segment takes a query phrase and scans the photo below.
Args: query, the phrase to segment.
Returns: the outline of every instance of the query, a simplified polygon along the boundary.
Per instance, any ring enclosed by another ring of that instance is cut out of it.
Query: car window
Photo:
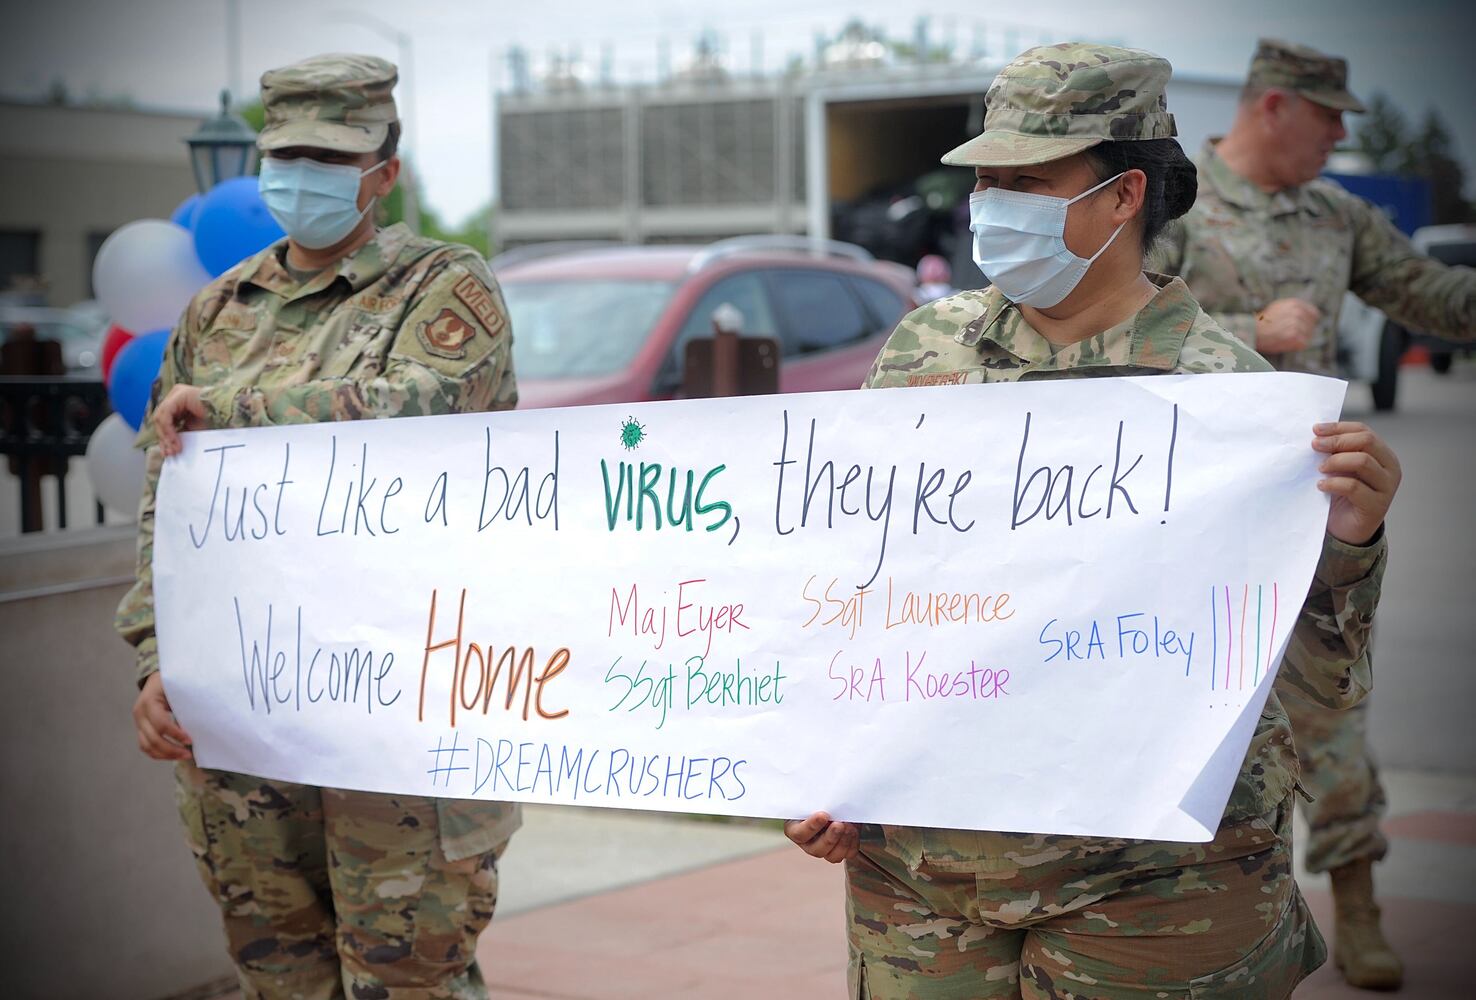
[[[858,290],[870,309],[878,329],[892,330],[907,311],[907,301],[882,282],[867,278],[852,277],[853,284]]]
[[[770,273],[771,286],[779,309],[785,320],[784,356],[794,356],[837,347],[859,340],[870,332],[870,326],[859,303],[839,275],[809,270],[775,270]]]
[[[778,335],[777,325],[767,290],[758,272],[747,272],[725,278],[713,285],[695,304],[680,329],[658,379],[659,388],[669,388],[680,379],[687,343],[693,339],[712,336],[712,314],[721,304],[733,305],[743,316],[743,336],[773,337]]]
[[[725,278],[707,291],[693,308],[682,328],[678,338],[681,343],[698,336],[710,336],[712,332],[712,314],[721,305],[730,304],[739,310],[743,317],[742,333],[746,336],[777,336],[777,327],[768,295],[758,273],[750,272]]]
[[[676,287],[668,281],[611,279],[526,282],[506,280],[501,285],[513,331],[513,358],[519,379],[561,379],[600,376],[620,371],[635,358]]]

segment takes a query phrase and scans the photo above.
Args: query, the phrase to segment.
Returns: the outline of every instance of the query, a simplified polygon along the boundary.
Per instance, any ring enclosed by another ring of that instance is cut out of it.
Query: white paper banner
[[[1212,836],[1318,560],[1326,515],[1310,428],[1340,412],[1344,383],[1295,373],[1217,377],[1169,376],[774,396],[311,425],[186,435],[184,454],[167,462],[159,492],[155,561],[158,632],[166,688],[202,765],[304,783],[389,792],[778,817],[824,809],[851,821],[1194,841]]]

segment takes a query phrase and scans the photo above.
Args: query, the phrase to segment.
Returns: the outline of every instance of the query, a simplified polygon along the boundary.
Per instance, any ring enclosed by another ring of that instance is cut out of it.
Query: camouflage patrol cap
[[[260,77],[265,123],[256,143],[263,152],[293,146],[307,146],[353,153],[375,152],[386,142],[389,124],[399,120],[392,91],[398,77],[395,64],[375,56],[351,54],[319,55],[285,67],[269,70]]]
[[[1273,39],[1262,38],[1252,59],[1247,81],[1247,86],[1284,88],[1321,105],[1338,110],[1362,113],[1367,109],[1347,88],[1347,63],[1345,59],[1324,54],[1308,47]]]
[[[1051,161],[1072,155],[1105,141],[1142,140],[1172,137],[1177,134],[1173,116],[1166,109],[1165,87],[1172,71],[1168,61],[1149,52],[1099,44],[1063,43],[1029,49],[1002,69],[988,89],[983,133],[943,155],[942,162],[950,165],[1013,167]]]

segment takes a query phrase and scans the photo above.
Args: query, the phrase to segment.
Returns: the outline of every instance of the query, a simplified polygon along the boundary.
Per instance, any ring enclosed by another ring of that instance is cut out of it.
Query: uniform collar
[[[352,254],[316,275],[306,283],[300,283],[285,266],[286,240],[280,240],[245,263],[238,280],[239,285],[250,284],[290,299],[318,293],[341,279],[353,291],[358,291],[376,281],[386,273],[413,237],[408,227],[401,222],[376,232],[375,236]]]
[[[1291,187],[1270,194],[1232,170],[1218,154],[1215,148],[1220,138],[1216,137],[1207,140],[1196,163],[1201,183],[1211,188],[1220,199],[1244,209],[1263,211],[1273,215],[1290,214],[1299,211],[1302,206],[1302,187]]]
[[[1170,371],[1176,369],[1185,339],[1201,311],[1182,279],[1149,273],[1148,278],[1159,290],[1140,311],[1129,319],[1090,338],[1058,349],[1030,326],[1019,309],[992,286],[981,292],[983,314],[968,324],[954,339],[963,346],[977,347],[985,341],[1005,351],[1035,370],[1061,370],[1088,367],[1121,367]]]

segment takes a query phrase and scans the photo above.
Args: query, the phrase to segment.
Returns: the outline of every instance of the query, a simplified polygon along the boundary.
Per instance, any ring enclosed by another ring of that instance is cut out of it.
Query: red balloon
[[[134,338],[134,334],[115,324],[109,327],[102,341],[101,354],[101,367],[104,383],[109,381],[112,368],[118,354],[125,345]]]

